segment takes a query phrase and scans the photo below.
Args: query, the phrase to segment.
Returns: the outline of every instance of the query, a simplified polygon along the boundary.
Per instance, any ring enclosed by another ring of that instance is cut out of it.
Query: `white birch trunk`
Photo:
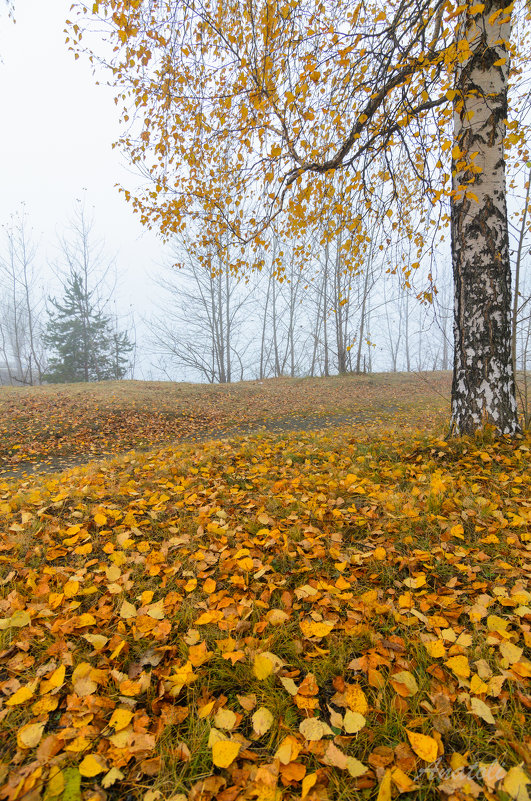
[[[455,294],[454,327],[455,354],[452,393],[452,426],[456,434],[470,434],[488,424],[493,425],[498,434],[513,435],[519,430],[511,352],[511,283],[505,182],[504,137],[506,133],[510,22],[505,0],[487,0],[483,11],[475,15],[465,12],[458,31],[457,42],[461,60],[457,68],[454,105],[454,135],[452,201],[451,205],[453,269]]]

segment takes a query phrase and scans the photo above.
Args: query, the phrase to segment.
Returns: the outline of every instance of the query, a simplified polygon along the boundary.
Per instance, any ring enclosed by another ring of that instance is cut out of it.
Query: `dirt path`
[[[371,425],[400,411],[398,406],[390,404],[379,406],[377,415],[373,410],[368,409],[366,413],[348,413],[301,415],[287,415],[273,419],[258,420],[228,428],[212,429],[177,438],[171,444],[189,443],[251,435],[266,432],[278,434],[300,431],[320,431],[364,424]],[[15,467],[0,471],[0,479],[28,478],[40,474],[61,472],[74,467],[118,457],[121,453],[88,454],[86,458],[76,456],[71,458],[67,456],[58,458],[52,457],[44,461],[22,462]],[[153,448],[162,447],[171,443],[153,442]]]

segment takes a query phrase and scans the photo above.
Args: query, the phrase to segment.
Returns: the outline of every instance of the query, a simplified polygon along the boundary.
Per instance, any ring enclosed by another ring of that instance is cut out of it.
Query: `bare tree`
[[[249,301],[249,293],[244,290],[243,283],[221,264],[214,264],[212,271],[207,270],[191,253],[186,240],[176,243],[175,256],[182,269],[169,269],[163,278],[158,279],[156,283],[167,294],[160,313],[150,323],[153,348],[161,360],[165,372],[171,376],[175,366],[191,371],[192,375],[199,375],[210,383],[229,383],[235,379],[242,380],[244,376],[244,357],[249,345],[240,335],[245,307]]]
[[[25,210],[23,207],[4,228],[4,238],[5,250],[0,256],[0,284],[1,292],[0,345],[6,378],[9,382],[31,385],[41,382],[45,363],[45,355],[42,340],[43,307],[42,296],[38,297],[37,286],[41,279],[36,264],[36,246],[32,239]]]

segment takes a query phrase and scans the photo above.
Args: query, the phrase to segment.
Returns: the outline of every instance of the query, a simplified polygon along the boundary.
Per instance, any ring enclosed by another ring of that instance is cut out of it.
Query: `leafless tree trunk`
[[[36,285],[40,279],[35,263],[36,249],[28,232],[27,217],[23,209],[5,229],[6,252],[0,258],[0,283],[2,291],[0,327],[0,337],[4,362],[10,383],[19,383],[31,385],[41,382],[45,359],[44,348],[42,344],[42,301],[36,297]]]
[[[245,367],[243,359],[250,342],[243,344],[240,332],[243,326],[245,310],[250,301],[249,292],[245,292],[241,281],[230,273],[226,265],[217,262],[215,272],[211,272],[192,255],[191,249],[186,241],[176,243],[175,257],[181,265],[181,270],[171,269],[166,276],[157,280],[157,284],[165,293],[162,313],[150,322],[154,351],[166,366],[165,373],[171,376],[173,365],[192,371],[192,377],[198,376],[211,383],[228,383],[232,381],[236,362],[239,366],[239,373],[242,378]],[[265,372],[265,350],[261,348],[262,368]]]

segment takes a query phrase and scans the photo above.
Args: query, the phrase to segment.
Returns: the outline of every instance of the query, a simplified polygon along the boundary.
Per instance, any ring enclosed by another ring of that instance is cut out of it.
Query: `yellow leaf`
[[[211,578],[207,578],[204,583],[203,586],[204,593],[211,594],[215,591],[216,587],[216,581]]]
[[[418,691],[418,685],[414,675],[408,671],[402,671],[392,675],[390,679],[391,684],[399,696],[406,697],[414,696]]]
[[[9,624],[11,627],[20,628],[27,626],[31,623],[31,617],[28,611],[18,610],[11,616],[9,620]]]
[[[470,691],[475,694],[485,694],[488,690],[488,684],[481,679],[478,674],[474,674],[471,678],[470,683]]]
[[[446,656],[446,652],[443,640],[437,640],[433,641],[429,641],[424,644],[427,651],[429,655],[433,658],[441,658]]]
[[[299,730],[308,741],[316,741],[321,740],[324,735],[332,735],[333,733],[329,726],[324,722],[316,718],[307,718],[300,723]]]
[[[503,781],[503,788],[510,796],[518,801],[529,801],[530,797],[527,787],[531,783],[531,779],[521,766],[515,766],[508,771]]]
[[[195,622],[195,625],[206,625],[210,623],[215,623],[219,621],[223,617],[222,613],[218,610],[211,610],[213,611],[203,612]]]
[[[367,772],[368,768],[356,758],[348,755],[347,759],[347,763],[346,767],[351,777],[356,778],[361,776]]]
[[[413,751],[426,762],[430,763],[436,760],[438,755],[438,746],[436,740],[429,736],[406,729],[406,733]]]
[[[170,675],[169,680],[172,682],[173,686],[170,692],[174,697],[179,693],[183,686],[191,684],[198,678],[193,671],[193,665],[188,661],[183,665],[175,668],[174,673]]]
[[[260,736],[266,733],[272,726],[274,718],[270,711],[265,707],[261,707],[252,715],[252,723],[255,733]]]
[[[481,718],[485,721],[490,724],[495,724],[495,720],[489,707],[486,703],[477,697],[471,698],[470,707],[471,705],[470,713],[475,715]]]
[[[507,630],[509,623],[508,621],[496,615],[489,615],[487,618],[487,626],[488,630],[492,632],[495,631],[503,634]]]
[[[51,675],[49,679],[46,679],[41,682],[39,690],[41,695],[43,695],[62,686],[64,682],[66,669],[64,665],[60,665]]]
[[[121,640],[117,645],[111,654],[109,658],[110,659],[116,659],[124,648],[126,644],[126,640]]]
[[[420,573],[413,577],[410,577],[404,580],[404,585],[411,589],[418,589],[426,584],[426,577],[424,573]]]
[[[198,717],[201,719],[206,718],[211,713],[216,702],[217,701],[213,700],[203,705],[198,708]]]
[[[454,674],[460,678],[468,678],[471,672],[468,660],[464,655],[458,655],[449,658],[444,664],[452,670]]]
[[[215,726],[221,729],[232,730],[236,724],[238,718],[234,711],[230,709],[226,708],[221,708],[215,713],[214,720]]]
[[[133,618],[137,616],[137,611],[134,605],[129,602],[124,600],[120,609],[120,617],[123,619],[129,619]]]
[[[386,769],[382,780],[380,784],[377,799],[377,801],[390,801],[391,797],[391,769]]]
[[[522,656],[523,652],[523,648],[515,645],[510,642],[502,642],[499,646],[500,651],[504,659],[510,665],[519,662]]]
[[[91,613],[84,613],[79,616],[76,621],[75,626],[77,628],[82,628],[93,625],[97,622],[95,618]]]
[[[253,666],[253,672],[256,678],[260,680],[264,680],[273,673],[273,669],[274,667],[272,661],[264,654],[257,654],[254,659]]]
[[[353,734],[359,732],[366,724],[366,718],[361,714],[348,709],[345,714],[343,720],[343,727],[348,734]]]
[[[73,597],[77,594],[80,585],[78,581],[70,580],[64,585],[63,589],[64,597],[68,599]]]
[[[116,732],[120,731],[128,726],[133,716],[133,714],[130,710],[122,708],[118,708],[113,711],[111,718],[109,722],[109,726],[115,729]]]
[[[121,570],[119,566],[114,563],[106,568],[106,576],[109,582],[116,582],[120,578],[121,574]]]
[[[34,715],[39,715],[47,713],[53,711],[58,707],[59,703],[59,698],[57,695],[53,695],[47,694],[39,699],[33,703],[31,708]]]
[[[302,620],[300,623],[300,627],[304,635],[308,638],[315,637],[320,639],[328,635],[334,627],[334,623],[317,622],[309,620]]]
[[[105,789],[113,785],[116,781],[120,781],[124,778],[124,774],[117,768],[113,766],[101,781],[101,785]]]
[[[141,693],[143,689],[142,681],[137,681],[126,679],[121,681],[119,685],[120,695],[128,697],[133,697]],[[143,676],[147,676],[144,673]]]
[[[396,767],[391,769],[391,778],[400,793],[412,792],[419,787],[406,773],[399,768]]]
[[[19,748],[26,749],[33,748],[37,746],[41,740],[45,724],[43,721],[38,723],[32,723],[22,726],[17,733],[17,743]]]
[[[33,697],[34,693],[33,689],[28,685],[26,685],[19,688],[5,703],[6,706],[15,706],[24,703],[28,700]]]
[[[346,702],[349,709],[362,715],[365,715],[369,707],[365,694],[360,686],[356,684],[348,685],[344,693]]]
[[[293,679],[286,677],[280,677],[280,681],[284,687],[290,695],[294,696],[298,693],[298,688]]]
[[[96,634],[84,634],[83,638],[97,651],[101,650],[108,642],[108,638],[102,635]]]
[[[164,608],[162,599],[157,602],[149,606],[146,610],[146,614],[153,619],[160,620],[164,620],[165,616]]]
[[[117,748],[126,748],[130,743],[134,734],[132,726],[129,726],[124,729],[108,737],[109,741]]]
[[[302,748],[302,744],[292,735],[286,735],[274,755],[275,759],[279,759],[282,765],[286,765],[296,759]]]
[[[95,776],[105,771],[106,768],[102,762],[101,758],[94,754],[86,755],[79,766],[79,771],[82,776],[90,778]]]
[[[100,513],[96,513],[94,516],[94,520],[97,526],[99,527],[104,526],[107,522],[107,518],[104,514]]]
[[[373,554],[373,558],[377,560],[378,561],[384,561],[386,558],[387,553],[384,547],[378,547],[374,550]]]
[[[212,749],[212,758],[214,765],[221,768],[225,768],[232,764],[232,763],[237,756],[241,748],[240,743],[232,740],[221,740],[214,743]]]
[[[274,626],[281,625],[286,622],[289,618],[288,614],[282,610],[278,609],[272,609],[267,613],[266,618],[269,623]]]
[[[63,772],[55,765],[51,766],[44,796],[47,799],[56,798],[64,793],[65,786],[65,780]]]
[[[85,697],[94,693],[97,688],[97,682],[95,679],[98,675],[93,669],[91,664],[87,662],[82,662],[74,669],[71,680],[76,694],[81,697]]]
[[[316,784],[317,780],[317,773],[312,773],[314,774],[309,774],[304,777],[302,781],[301,799],[304,799],[308,794],[311,788]]]
[[[202,642],[197,645],[193,645],[189,647],[188,659],[192,665],[197,667],[200,666],[206,662],[212,657],[212,653],[207,650],[207,646],[205,642]]]

